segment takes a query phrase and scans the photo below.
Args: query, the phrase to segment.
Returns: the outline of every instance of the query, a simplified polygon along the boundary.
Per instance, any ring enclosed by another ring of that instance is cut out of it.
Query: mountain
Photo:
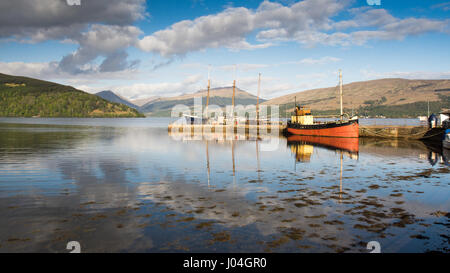
[[[71,87],[51,82],[25,77],[0,74],[0,116],[13,117],[140,117],[144,116],[136,110],[122,104],[112,103],[102,98]]]
[[[180,104],[192,107],[194,103],[194,98],[198,97],[202,97],[202,104],[206,105],[207,90],[200,90],[195,93],[189,94],[184,94],[179,96],[164,98],[158,98],[152,101],[151,101],[140,107],[140,110],[147,115],[152,116],[170,116],[172,108],[177,105]],[[210,98],[209,105],[217,105],[221,107],[232,104],[232,87],[222,87],[210,89]],[[236,88],[235,105],[243,105],[256,104],[257,97],[243,90]],[[260,99],[261,104],[266,100]]]
[[[350,83],[343,86],[343,105],[346,112],[351,114],[352,110],[358,115],[371,116],[402,117],[414,117],[427,114],[429,101],[431,112],[438,112],[443,108],[450,108],[450,80],[418,80],[396,79],[380,79],[375,80]],[[339,87],[330,87],[304,91],[290,94],[269,100],[263,103],[269,105],[281,105],[290,112],[294,106],[295,96],[298,104],[309,107],[317,114],[337,114],[340,108],[339,93]]]
[[[138,99],[130,100],[130,102],[139,107],[140,107],[146,104],[159,98],[161,97],[158,96],[155,96],[151,97],[142,99]]]
[[[131,108],[138,110],[139,106],[138,106],[119,96],[112,92],[113,91],[105,90],[107,91],[102,91],[95,94],[95,95],[100,97],[110,102],[122,104],[126,105]]]

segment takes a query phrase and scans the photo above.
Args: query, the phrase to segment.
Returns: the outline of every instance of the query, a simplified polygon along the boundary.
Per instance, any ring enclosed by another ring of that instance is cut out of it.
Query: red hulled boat
[[[293,122],[288,123],[287,131],[291,134],[297,135],[314,136],[336,137],[359,138],[359,126],[358,119],[352,119],[347,121],[341,121],[321,123],[308,124],[304,124]]]
[[[296,105],[294,114],[291,119],[287,124],[287,132],[291,134],[298,135],[313,136],[332,137],[359,138],[359,122],[357,117],[353,117],[349,119],[344,119],[342,99],[342,75],[340,71],[339,75],[340,79],[340,96],[341,114],[339,120],[327,122],[314,122],[314,118],[311,112],[311,110],[304,107],[300,107]]]

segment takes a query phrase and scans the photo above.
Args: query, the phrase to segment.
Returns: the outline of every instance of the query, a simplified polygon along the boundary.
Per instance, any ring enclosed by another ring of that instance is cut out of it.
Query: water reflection
[[[359,139],[353,138],[346,138],[324,137],[310,136],[292,135],[287,137],[287,145],[291,147],[291,151],[295,154],[296,162],[309,163],[314,150],[314,146],[324,148],[335,152],[339,154],[340,161],[339,190],[339,202],[342,201],[343,187],[343,166],[344,154],[351,159],[358,160],[359,154]]]
[[[309,162],[314,150],[314,147],[319,147],[327,149],[333,151],[340,152],[345,154],[349,157],[353,159],[358,159],[359,153],[359,139],[353,138],[345,138],[323,137],[293,135],[287,137],[287,145],[291,147],[291,151],[295,154],[297,162]]]
[[[422,158],[427,158],[430,164],[430,165],[434,166],[438,164],[444,164],[448,166],[450,166],[450,150],[448,149],[443,148],[442,143],[424,142],[423,142],[426,147],[427,147],[428,151],[428,152],[421,155]]]
[[[438,153],[442,159],[446,153],[435,150],[420,142],[365,140],[357,141],[303,137],[280,138],[278,149],[272,152],[262,151],[259,147],[272,136],[234,135],[204,135],[196,138],[189,134],[168,135],[165,128],[80,127],[0,125],[0,252],[23,251],[65,252],[65,244],[70,240],[79,240],[86,252],[126,252],[131,251],[154,252],[183,252],[187,251],[208,252],[226,251],[309,252],[366,252],[365,245],[368,241],[379,240],[386,252],[448,251],[449,212],[450,208],[448,193],[449,169],[440,159],[432,166],[428,161],[429,152]]]

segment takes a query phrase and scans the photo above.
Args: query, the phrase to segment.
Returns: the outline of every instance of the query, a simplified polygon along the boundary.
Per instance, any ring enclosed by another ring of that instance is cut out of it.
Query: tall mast
[[[233,87],[232,102],[233,110],[234,112],[235,102],[235,97],[236,81],[236,64],[234,67],[234,74]]]
[[[232,104],[234,110],[235,104],[235,92],[236,84],[236,80],[233,80],[233,89],[232,100]]]
[[[234,75],[233,86],[232,103],[232,108],[233,112],[232,113],[232,117],[234,118],[235,100],[235,96],[236,82],[236,66],[235,64],[234,71]]]
[[[259,103],[260,91],[261,77],[261,73],[259,73],[258,83],[257,100],[256,109],[256,113],[257,125],[259,122]]]
[[[342,121],[343,118],[343,90],[342,75],[342,71],[343,70],[339,69],[339,77],[340,93],[340,115]]]
[[[208,79],[207,94],[206,109],[207,109],[209,105],[210,91],[210,68],[211,68],[209,65],[208,70]]]

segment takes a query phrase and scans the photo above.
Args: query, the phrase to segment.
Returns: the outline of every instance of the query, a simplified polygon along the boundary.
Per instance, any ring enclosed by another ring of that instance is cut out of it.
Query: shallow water
[[[390,141],[361,139],[356,144],[318,139],[278,138],[275,151],[264,151],[265,137],[259,139],[237,135],[230,141],[207,135],[193,141],[188,135],[169,135],[166,126],[170,119],[143,119],[0,119],[0,252],[66,252],[67,241],[79,241],[83,252],[366,252],[368,241],[379,241],[383,252],[404,252],[449,251],[449,180],[448,151],[419,142]]]

